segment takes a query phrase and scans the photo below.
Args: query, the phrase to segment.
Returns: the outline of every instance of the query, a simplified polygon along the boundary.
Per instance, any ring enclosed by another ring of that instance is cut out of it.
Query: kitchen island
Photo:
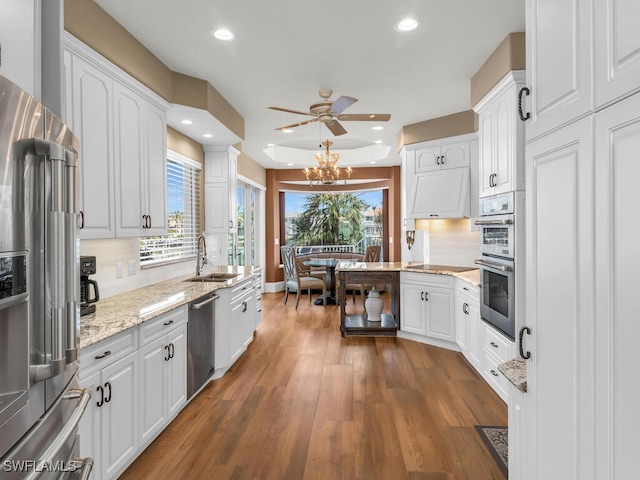
[[[440,265],[426,265],[413,262],[360,262],[346,261],[336,264],[336,275],[339,285],[338,298],[342,299],[346,298],[346,284],[378,285],[383,284],[391,286],[391,311],[382,314],[382,321],[373,322],[368,320],[366,312],[358,313],[346,313],[346,302],[340,301],[340,308],[341,332],[342,336],[362,335],[387,336],[395,336],[400,328],[400,272],[404,271],[443,275],[453,275],[477,285],[479,282],[478,269]]]

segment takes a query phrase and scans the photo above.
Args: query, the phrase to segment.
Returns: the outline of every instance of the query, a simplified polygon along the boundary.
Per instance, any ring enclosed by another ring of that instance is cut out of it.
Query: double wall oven
[[[481,317],[492,326],[513,340],[515,335],[516,299],[516,268],[520,268],[516,261],[516,253],[520,254],[517,244],[522,237],[518,231],[525,219],[520,216],[520,210],[519,206],[524,204],[524,192],[509,192],[480,200],[480,217],[475,223],[481,228],[480,245],[481,257],[474,262],[479,265],[480,271],[481,305],[480,303]]]

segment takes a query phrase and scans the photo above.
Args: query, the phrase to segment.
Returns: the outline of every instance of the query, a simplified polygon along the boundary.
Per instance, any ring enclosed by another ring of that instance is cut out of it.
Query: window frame
[[[170,219],[169,184],[169,174],[168,170],[169,162],[178,163],[192,171],[197,171],[191,174],[195,176],[195,180],[190,183],[191,196],[191,208],[194,212],[193,216],[195,223],[193,237],[197,250],[197,239],[202,230],[202,183],[203,165],[197,161],[171,149],[167,149],[167,153],[165,161],[165,169],[167,169],[167,234],[159,236],[140,237],[139,261],[141,269],[158,267],[176,263],[191,261],[198,255],[194,249],[192,254],[184,254],[184,252],[178,256],[164,257],[157,260],[147,261],[143,261],[142,256],[142,238],[169,238],[168,225]],[[197,202],[192,202],[194,198]]]

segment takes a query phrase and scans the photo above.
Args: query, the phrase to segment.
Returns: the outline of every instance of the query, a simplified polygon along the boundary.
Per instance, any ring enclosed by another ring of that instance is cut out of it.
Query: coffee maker
[[[81,308],[80,312],[81,316],[95,312],[96,308],[95,304],[99,299],[99,292],[98,283],[94,280],[89,279],[89,275],[92,275],[96,273],[96,256],[80,256],[80,282]],[[91,295],[92,286],[93,288],[93,298]]]

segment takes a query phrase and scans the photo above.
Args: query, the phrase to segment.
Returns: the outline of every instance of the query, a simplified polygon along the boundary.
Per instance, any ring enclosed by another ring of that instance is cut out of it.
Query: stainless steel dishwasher
[[[187,384],[188,398],[192,397],[214,373],[215,314],[214,301],[220,297],[213,292],[195,300],[189,304],[189,311],[187,331],[188,335]]]

